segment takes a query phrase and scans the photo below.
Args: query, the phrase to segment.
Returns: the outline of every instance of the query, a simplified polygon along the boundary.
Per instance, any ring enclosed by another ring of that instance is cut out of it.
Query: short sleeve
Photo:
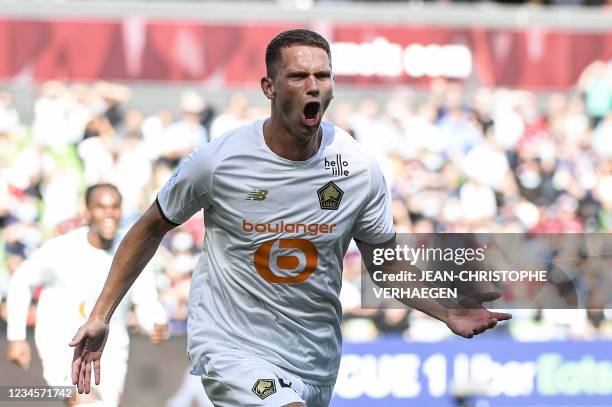
[[[355,222],[353,229],[353,238],[360,241],[373,244],[383,243],[390,240],[395,234],[395,230],[390,205],[388,189],[383,174],[375,160],[371,158],[370,163],[370,181],[369,186],[370,190],[365,202]]]
[[[183,159],[171,177],[161,189],[157,196],[157,205],[163,217],[169,222],[177,225],[183,223],[201,209],[206,209],[210,204],[210,196],[212,180],[213,165],[209,144],[198,146],[193,152]]]

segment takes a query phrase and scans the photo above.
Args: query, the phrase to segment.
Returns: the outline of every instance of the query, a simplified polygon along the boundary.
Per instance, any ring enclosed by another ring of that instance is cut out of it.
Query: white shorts
[[[213,352],[206,352],[202,357],[204,372],[201,377],[205,392],[215,407],[251,406],[256,407],[280,407],[290,403],[300,402],[309,407],[328,407],[333,391],[333,385],[317,386],[305,383],[298,377],[273,364],[247,352],[224,349]]]

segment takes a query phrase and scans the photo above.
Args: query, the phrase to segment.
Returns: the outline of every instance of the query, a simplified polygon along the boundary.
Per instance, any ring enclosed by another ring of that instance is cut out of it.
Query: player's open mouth
[[[104,219],[100,222],[98,227],[102,230],[106,232],[114,232],[117,228],[117,223],[114,219],[110,218],[111,219]]]
[[[303,112],[304,117],[303,121],[306,126],[318,126],[320,119],[320,102],[310,102],[305,105]]]

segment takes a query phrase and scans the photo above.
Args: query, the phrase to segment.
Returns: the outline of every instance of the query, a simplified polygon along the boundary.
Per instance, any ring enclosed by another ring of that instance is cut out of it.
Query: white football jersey
[[[393,237],[394,231],[386,185],[378,165],[346,132],[328,123],[322,123],[323,135],[319,151],[307,161],[291,161],[277,155],[265,144],[262,119],[234,130],[200,147],[183,160],[171,178],[158,194],[157,201],[163,216],[175,224],[183,223],[199,210],[204,208],[206,232],[203,251],[193,276],[189,303],[188,346],[194,374],[202,374],[202,353],[221,347],[231,347],[248,351],[284,368],[313,384],[330,384],[335,381],[341,354],[341,306],[339,298],[343,257],[352,237],[370,243],[380,243]]]
[[[8,296],[8,316],[7,339],[12,340],[25,339],[27,312],[32,296],[32,289],[38,286],[44,286],[38,302],[35,332],[36,344],[42,356],[68,350],[72,352],[68,344],[80,326],[85,323],[102,289],[111,266],[114,250],[107,251],[93,247],[87,240],[88,227],[83,227],[47,241],[21,265],[10,280]],[[162,305],[158,301],[154,278],[149,270],[141,274],[122,302],[118,306],[111,320],[106,348],[128,346],[127,318],[131,304],[135,305],[139,320],[145,329],[151,330],[154,323],[164,323],[166,319]]]

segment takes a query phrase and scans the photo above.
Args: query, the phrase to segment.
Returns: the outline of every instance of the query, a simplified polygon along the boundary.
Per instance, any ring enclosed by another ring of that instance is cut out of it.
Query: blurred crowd
[[[343,128],[374,154],[382,167],[392,194],[392,211],[398,231],[412,233],[449,232],[533,232],[556,233],[609,232],[612,228],[612,70],[608,64],[594,65],[586,69],[573,93],[536,94],[520,90],[465,89],[460,83],[440,79],[432,81],[425,95],[403,90],[392,93],[387,99],[335,100],[326,118]],[[178,102],[181,113],[173,116],[173,106],[151,113],[128,107],[132,89],[113,83],[71,84],[51,81],[41,85],[32,122],[22,122],[9,93],[0,90],[0,300],[4,297],[9,278],[22,261],[45,240],[83,224],[83,189],[97,182],[113,182],[123,194],[123,228],[127,228],[153,200],[180,160],[198,144],[208,142],[233,128],[270,112],[266,105],[252,106],[243,94],[232,95],[227,106],[215,106],[196,91],[185,91]],[[353,246],[346,257],[341,296],[345,315],[343,327],[346,340],[371,340],[385,334],[399,334],[410,340],[440,341],[450,335],[444,326],[420,313],[403,310],[362,310],[360,304],[360,257]],[[154,269],[162,301],[170,315],[172,333],[185,333],[189,285],[204,233],[201,213],[168,234],[150,266]],[[612,338],[612,310],[514,310],[515,319],[491,335],[510,335],[520,340]],[[609,304],[612,281],[599,281],[592,290],[601,308]]]

